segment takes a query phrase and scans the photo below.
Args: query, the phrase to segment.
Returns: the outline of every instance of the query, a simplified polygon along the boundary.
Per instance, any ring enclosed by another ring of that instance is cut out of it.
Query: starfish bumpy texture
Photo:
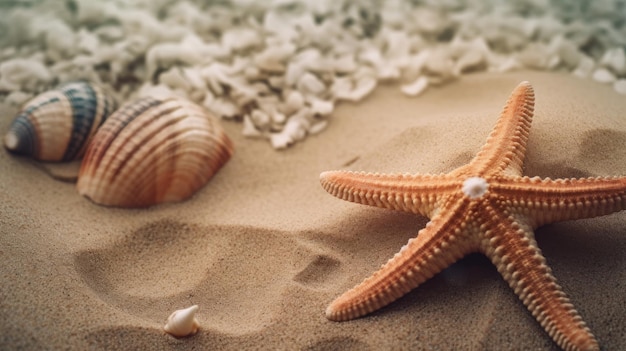
[[[394,301],[469,253],[480,252],[487,256],[535,318],[558,345],[565,350],[600,350],[597,341],[555,280],[535,240],[533,230],[548,223],[606,215],[626,209],[626,177],[603,177],[576,179],[556,179],[521,176],[534,107],[534,90],[528,82],[521,82],[512,93],[486,143],[471,162],[446,174],[434,175],[384,174],[344,171],[323,172],[320,176],[322,186],[331,194],[341,199],[368,205],[414,213],[430,218],[429,223],[392,258],[370,277],[332,302],[325,312],[328,319],[336,321],[343,321],[366,315]]]

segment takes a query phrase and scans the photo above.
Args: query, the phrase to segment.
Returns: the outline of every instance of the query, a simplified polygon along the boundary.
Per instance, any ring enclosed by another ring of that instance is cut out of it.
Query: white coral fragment
[[[305,93],[320,94],[325,91],[326,88],[323,82],[319,80],[316,76],[308,72],[303,75],[299,78],[297,85],[298,90],[305,92]]]
[[[622,75],[626,75],[626,53],[624,48],[614,48],[606,51],[600,60],[600,64],[610,69],[616,74]]]
[[[328,125],[328,120],[322,120],[315,123],[310,127],[309,132],[312,136],[313,135],[317,134],[323,131]]]
[[[592,75],[592,79],[598,82],[603,83],[611,83],[615,82],[616,79],[615,75],[605,68],[598,68],[598,69],[594,71]]]
[[[311,97],[309,102],[312,115],[325,116],[330,115],[334,109],[334,102],[327,100],[323,100],[315,97]]]
[[[282,110],[285,114],[290,115],[294,113],[303,108],[304,104],[304,97],[300,91],[296,90],[291,90],[286,94]]]
[[[262,38],[258,32],[258,31],[251,28],[233,28],[228,30],[222,35],[221,42],[223,47],[233,51],[242,51],[246,50],[251,49],[257,46],[260,46],[262,42]]]
[[[405,94],[409,96],[417,96],[424,92],[428,86],[429,82],[428,83],[428,78],[425,76],[421,76],[413,82],[402,86],[401,91]]]
[[[17,58],[0,63],[0,90],[8,90],[37,91],[38,87],[47,85],[53,79],[47,67],[41,61],[34,59],[21,59]]]
[[[624,95],[626,95],[626,79],[620,79],[616,81],[615,81],[613,85],[614,90],[618,93]]]
[[[245,115],[243,121],[243,127],[242,134],[247,137],[262,137],[263,135],[255,126],[254,121],[253,123],[250,117],[251,116]]]
[[[289,59],[295,53],[297,48],[291,42],[281,42],[274,45],[270,45],[265,48],[265,50],[255,56],[254,59],[255,64],[262,70],[273,72],[283,72],[286,68],[286,64]]]
[[[377,84],[377,80],[373,77],[369,77],[365,76],[367,77],[363,77],[357,81],[354,89],[348,95],[343,97],[344,99],[354,101],[359,101],[369,94],[373,91]]]
[[[293,143],[293,138],[287,134],[283,132],[279,133],[272,133],[270,137],[270,141],[273,148],[278,149],[282,149],[286,148],[291,144]]]
[[[595,65],[594,60],[589,57],[585,56],[580,59],[580,60],[577,67],[576,68],[572,73],[574,75],[580,78],[586,78],[590,77],[594,69]]]
[[[357,64],[354,56],[351,52],[347,54],[344,54],[334,59],[333,66],[334,71],[338,73],[345,74],[355,71],[357,68]]]
[[[162,43],[151,47],[146,53],[146,57],[147,79],[151,79],[158,68],[171,66],[177,63],[183,63],[191,65],[200,63],[203,61],[203,57],[199,51],[193,46],[182,43]]]
[[[440,47],[439,49],[431,51],[428,57],[425,62],[424,69],[429,73],[437,76],[441,76],[445,77],[449,76],[453,73],[454,61],[453,61],[449,51]]]
[[[151,97],[159,99],[163,99],[169,97],[177,95],[169,86],[163,84],[159,84],[155,85],[148,83],[144,83],[139,89],[137,93],[137,98],[146,97]]]
[[[340,78],[336,79],[331,88],[331,93],[336,100],[343,100],[355,102],[362,100],[362,99],[373,91],[377,85],[378,81],[376,74],[373,70],[366,67],[362,67],[354,74],[354,78]]]
[[[20,107],[22,106],[29,100],[33,97],[33,95],[20,91],[14,91],[8,95],[4,101],[6,103],[12,106],[16,107]]]
[[[203,99],[202,105],[215,115],[222,118],[232,118],[241,115],[241,111],[237,105],[232,101],[226,98],[222,97],[215,97],[212,93],[207,93],[204,100]]]

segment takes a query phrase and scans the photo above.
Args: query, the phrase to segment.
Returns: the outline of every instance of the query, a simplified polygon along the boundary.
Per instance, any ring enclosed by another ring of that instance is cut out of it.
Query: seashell
[[[4,139],[5,147],[11,152],[30,156],[35,159],[46,161],[69,161],[82,157],[90,139],[95,133],[97,129],[112,112],[116,106],[115,101],[98,86],[85,82],[74,82],[62,86],[57,89],[40,94],[28,102],[12,123]]]
[[[102,205],[125,207],[146,207],[160,203],[181,201],[189,197],[208,182],[211,177],[228,161],[233,151],[233,144],[221,127],[218,120],[201,107],[183,98],[173,97],[157,100],[149,96],[127,104],[111,115],[98,131],[89,145],[78,176],[77,189],[79,193]]]
[[[190,336],[196,334],[199,328],[199,324],[195,316],[199,308],[197,304],[185,309],[175,311],[168,317],[167,322],[163,329],[167,333],[175,337],[181,337]]]

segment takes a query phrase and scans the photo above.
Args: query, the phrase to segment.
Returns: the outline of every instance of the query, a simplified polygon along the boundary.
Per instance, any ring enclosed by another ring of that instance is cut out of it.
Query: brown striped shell
[[[25,104],[12,123],[4,139],[5,148],[13,153],[26,155],[38,160],[47,161],[69,161],[82,158],[90,139],[95,133],[97,129],[114,110],[116,106],[115,101],[98,86],[87,82],[74,82],[63,85],[57,89],[40,94]]]
[[[185,99],[174,97],[163,99],[156,99],[148,97],[126,104],[108,118],[95,135],[87,150],[79,173],[77,187],[79,193],[102,205],[125,207],[146,207],[160,203],[181,201],[189,197],[208,182],[211,177],[228,161],[233,152],[233,144],[221,127],[218,120],[201,107]]]

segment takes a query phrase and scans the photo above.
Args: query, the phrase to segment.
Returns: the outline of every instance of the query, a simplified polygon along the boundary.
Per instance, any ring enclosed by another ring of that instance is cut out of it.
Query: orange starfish
[[[478,252],[486,255],[537,320],[557,344],[565,350],[599,350],[598,343],[556,281],[535,241],[533,229],[549,223],[605,215],[626,209],[626,177],[603,177],[579,179],[544,179],[522,176],[522,167],[533,113],[534,95],[532,86],[527,82],[521,82],[512,93],[495,127],[481,150],[470,163],[445,174],[435,175],[383,174],[343,171],[324,172],[320,176],[322,186],[331,194],[344,200],[423,215],[430,218],[429,223],[392,258],[370,277],[335,300],[326,310],[327,318],[337,321],[353,319],[374,311],[396,300],[467,254]]]

